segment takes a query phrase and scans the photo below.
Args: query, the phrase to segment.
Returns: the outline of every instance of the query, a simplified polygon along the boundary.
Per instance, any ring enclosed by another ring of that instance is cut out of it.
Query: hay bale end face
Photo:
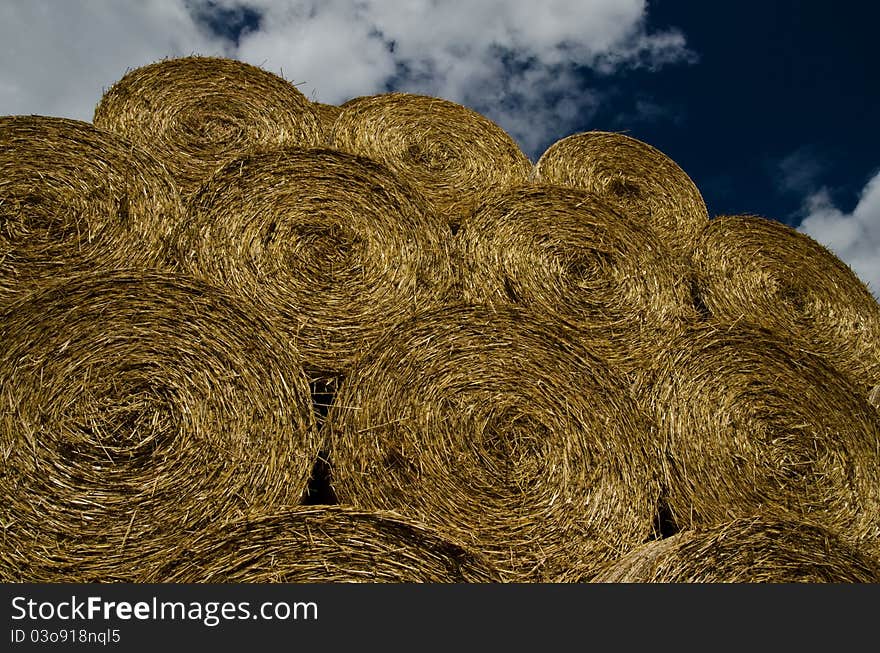
[[[340,502],[372,510],[397,510],[463,542],[483,553],[509,580],[569,581],[587,579],[597,566],[650,538],[659,491],[659,475],[652,426],[629,397],[625,385],[604,362],[590,354],[564,326],[519,309],[460,306],[421,315],[400,326],[377,344],[346,378],[324,426],[328,434],[333,488]]]
[[[176,186],[159,162],[124,139],[80,121],[44,116],[0,116],[0,308],[65,276],[92,269],[166,267],[164,247],[169,233],[183,219],[183,208]]]
[[[461,258],[463,295],[466,301],[496,305],[520,305],[576,326],[587,346],[626,371],[638,370],[654,352],[660,339],[696,320],[685,270],[650,228],[623,218],[594,194],[578,189],[534,184],[497,194],[479,206],[464,222],[457,236]]]
[[[712,220],[700,234],[691,257],[696,288],[701,302],[714,319],[724,322],[743,320],[759,324],[797,342],[798,347],[820,355],[862,387],[864,397],[880,380],[880,306],[865,285],[844,262],[810,237],[776,221],[750,215],[720,216]]]
[[[424,526],[392,513],[373,513],[342,506],[327,506],[295,509],[272,513],[251,520],[225,523],[203,533],[178,551],[172,560],[155,574],[150,582],[199,583],[328,583],[360,582],[367,583],[487,583],[500,581],[499,575],[482,557],[455,541],[441,536]]]
[[[445,301],[453,282],[449,230],[418,194],[381,165],[365,158],[330,150],[305,150],[291,149],[256,154],[234,161],[216,173],[190,202],[190,220],[177,239],[178,258],[184,268],[228,290],[256,300],[275,321],[277,328],[296,344],[312,374],[342,374],[368,346],[400,320]]]
[[[447,100],[425,96],[401,93],[390,93],[380,95],[360,97],[344,103],[332,129],[331,140],[333,147],[374,159],[386,165],[402,178],[418,188],[453,228],[457,228],[461,221],[485,195],[501,189],[526,183],[531,169],[531,164],[512,138],[496,124],[477,112]]]
[[[320,146],[324,139],[320,122],[312,103],[291,83],[272,73],[239,61],[208,57],[187,57],[160,61],[128,72],[104,94],[96,108],[93,121],[97,127],[121,134],[147,150],[166,165],[183,193],[188,195],[197,190],[203,181],[222,165],[252,149],[286,146]]]
[[[849,541],[877,548],[880,536],[880,415],[846,378],[820,358],[793,348],[770,332],[751,326],[708,325],[693,329],[672,340],[637,386],[652,408],[665,445],[666,488],[668,508],[679,528],[719,524],[734,517],[755,514],[778,514],[792,521],[807,520],[825,525]]]
[[[139,275],[117,272],[78,277],[13,305],[0,314],[0,446],[5,456],[0,482],[0,523],[4,523],[4,545],[0,550],[0,580],[7,582],[139,582],[187,537],[214,523],[299,502],[320,445],[314,422],[307,381],[295,352],[275,335],[253,306],[232,300],[214,288],[178,275],[152,273]]]
[[[624,583],[880,583],[880,562],[844,541],[828,530],[814,524],[760,518],[742,518],[710,528],[684,531],[668,538],[648,543],[611,564],[595,578],[595,582]]]
[[[638,223],[653,228],[675,254],[686,257],[698,233],[708,220],[707,208],[700,192],[689,176],[671,159],[659,150],[639,140],[620,133],[597,131],[588,131],[566,137],[551,145],[535,164],[532,175],[535,181],[580,188],[596,193],[620,214]]]

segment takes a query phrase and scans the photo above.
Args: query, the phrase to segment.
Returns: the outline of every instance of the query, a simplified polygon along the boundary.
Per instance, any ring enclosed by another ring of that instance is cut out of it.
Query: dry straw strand
[[[696,242],[692,257],[695,284],[700,301],[711,316],[719,321],[732,322],[743,319],[779,332],[786,338],[794,339],[800,348],[821,355],[864,388],[863,395],[880,382],[880,306],[867,288],[844,262],[810,237],[776,221],[752,215],[734,215],[715,218],[705,228]]]
[[[758,517],[739,518],[711,528],[684,531],[669,538],[648,543],[612,564],[595,578],[595,582],[618,583],[880,583],[880,562],[842,540],[830,531],[814,524],[777,520]]]
[[[182,219],[183,210],[178,191],[165,169],[153,158],[119,136],[98,130],[90,124],[70,119],[42,116],[0,116],[0,307],[76,271],[96,269],[164,267],[165,238]]]
[[[342,112],[342,108],[339,106],[325,103],[315,102],[312,105],[317,115],[322,126],[323,131],[329,141],[335,121]]]
[[[191,535],[212,524],[299,502],[320,445],[311,409],[308,385],[295,351],[274,334],[252,305],[231,300],[220,291],[177,274],[117,272],[78,277],[17,302],[0,314],[0,448],[4,453],[0,514],[5,544],[0,549],[0,578],[5,582],[138,582]]]
[[[333,147],[372,158],[383,163],[420,190],[452,227],[456,229],[460,222],[485,195],[496,190],[526,183],[532,166],[511,137],[492,121],[471,109],[447,100],[415,94],[389,93],[356,98],[341,105],[342,112],[334,123],[331,138]]]
[[[379,342],[345,380],[325,424],[329,440],[332,485],[340,502],[374,510],[396,510],[465,542],[485,555],[511,581],[569,581],[586,579],[600,563],[619,556],[650,537],[659,489],[659,468],[654,462],[654,432],[613,370],[582,347],[562,325],[516,308],[491,308],[461,305],[416,316]]]
[[[201,534],[178,553],[176,557],[156,573],[154,581],[184,583],[485,583],[500,581],[498,574],[482,557],[455,541],[441,536],[424,526],[392,513],[367,512],[344,506],[307,507],[271,513],[251,520],[230,522]]]
[[[463,294],[466,301],[496,305],[517,304],[575,325],[586,345],[626,371],[636,369],[654,352],[658,339],[696,319],[685,271],[650,228],[625,219],[593,193],[574,188],[534,185],[511,189],[491,197],[466,219],[457,235],[462,260]]]
[[[393,175],[387,168],[366,158],[331,150],[291,150],[257,153],[230,163],[214,175],[193,199],[190,208],[191,219],[178,238],[179,258],[185,268],[231,291],[256,299],[290,339],[295,339],[308,368],[317,374],[343,373],[366,347],[398,321],[445,300],[453,280],[448,230],[414,190]]]
[[[589,131],[571,135],[552,144],[542,155],[534,166],[533,179],[545,183],[577,187],[597,193],[618,212],[635,222],[652,227],[676,255],[686,256],[699,232],[708,220],[707,208],[697,186],[678,164],[658,149],[644,142],[621,133],[598,131]]]
[[[122,134],[152,153],[167,166],[185,195],[194,192],[209,175],[230,160],[252,149],[281,146],[317,146],[323,142],[324,136],[318,117],[311,103],[293,84],[274,74],[243,62],[219,58],[194,56],[160,61],[128,72],[104,94],[96,108],[93,122],[99,127]]]
[[[756,512],[777,513],[794,520],[808,520],[820,523],[851,541],[876,547],[880,533],[880,416],[856,390],[855,386],[820,358],[798,350],[768,331],[745,324],[734,326],[709,324],[694,328],[672,340],[638,388],[652,407],[666,450],[666,500],[677,526],[713,525]]]

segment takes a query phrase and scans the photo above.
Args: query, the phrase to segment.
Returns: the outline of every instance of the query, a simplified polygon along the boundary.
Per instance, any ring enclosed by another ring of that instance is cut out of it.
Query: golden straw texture
[[[648,543],[607,567],[594,581],[609,583],[880,583],[880,562],[843,541],[824,528],[811,524],[754,518],[741,518],[712,528],[684,531],[669,538]]]
[[[621,555],[650,537],[659,493],[659,471],[652,427],[628,395],[625,385],[605,363],[591,355],[562,325],[518,309],[459,306],[420,315],[397,328],[375,346],[344,381],[324,427],[328,434],[332,485],[340,502],[368,509],[398,510],[483,552],[509,581],[577,581],[587,579],[599,564]]]
[[[629,219],[654,229],[676,255],[685,256],[693,245],[693,241],[708,219],[705,203],[697,187],[687,174],[671,159],[661,151],[639,140],[620,133],[588,131],[566,137],[551,145],[539,159],[534,168],[533,177],[535,181],[581,188],[597,193],[617,211]]]
[[[880,416],[856,390],[855,386],[820,358],[791,347],[770,332],[749,326],[706,325],[692,330],[672,340],[638,390],[652,407],[666,448],[666,502],[678,527],[721,523],[738,516],[776,513],[796,521],[803,519],[820,523],[851,541],[877,546],[880,533]]]
[[[594,194],[571,188],[536,185],[507,190],[486,201],[464,222],[457,236],[462,259],[463,295],[467,301],[494,305],[517,304],[575,325],[585,344],[627,372],[640,367],[643,360],[653,354],[659,340],[696,319],[686,272],[650,228],[624,219]]]
[[[711,221],[700,235],[692,255],[692,262],[698,298],[707,312],[720,321],[732,322],[745,320],[779,332],[786,338],[794,340],[800,349],[823,356],[837,368],[863,387],[863,396],[880,381],[880,305],[849,267],[824,247],[806,235],[778,222],[755,216],[739,215],[719,217]]]
[[[453,280],[448,230],[417,193],[382,166],[368,159],[331,150],[281,150],[253,155],[232,162],[213,176],[193,199],[190,208],[191,219],[179,238],[178,256],[185,268],[228,290],[257,300],[288,338],[294,340],[310,370],[322,373],[342,373],[368,345],[399,321],[446,298]]]
[[[332,134],[332,128],[337,118],[342,112],[342,108],[338,106],[324,103],[314,102],[312,106],[316,113],[322,126],[324,134],[327,136],[328,140]]]
[[[182,220],[183,211],[179,194],[167,171],[154,159],[120,137],[99,130],[87,123],[61,118],[38,116],[0,116],[0,307],[76,271],[97,269],[162,267],[166,235]]]
[[[156,573],[154,581],[182,583],[375,583],[384,582],[427,583],[486,583],[500,580],[496,571],[477,554],[421,525],[391,513],[370,513],[339,505],[286,510],[247,521],[230,522],[203,533],[179,552],[177,557]]]
[[[306,378],[290,344],[277,339],[252,305],[236,302],[209,286],[173,274],[116,272],[78,277],[12,305],[0,315],[0,446],[2,457],[0,520],[4,527],[0,559],[0,580],[7,582],[138,582],[169,557],[185,538],[214,523],[247,516],[258,511],[298,503],[319,449]]]
[[[121,134],[145,148],[165,164],[185,196],[195,191],[210,174],[230,160],[254,148],[321,145],[324,137],[317,114],[308,99],[291,83],[267,71],[238,61],[207,57],[187,57],[160,61],[131,71],[105,92],[95,110],[94,125]]]
[[[531,169],[531,164],[510,136],[497,125],[478,113],[448,100],[404,93],[391,93],[357,98],[342,104],[342,111],[333,126],[331,142],[334,147],[380,161],[420,190],[450,225],[456,228],[460,222],[484,196],[496,190],[526,183]]]

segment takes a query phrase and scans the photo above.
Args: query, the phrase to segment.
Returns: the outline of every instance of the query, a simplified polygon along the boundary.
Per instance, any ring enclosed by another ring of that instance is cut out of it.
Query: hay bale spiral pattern
[[[712,324],[693,329],[671,341],[638,388],[654,411],[666,451],[666,490],[669,509],[679,527],[718,524],[739,516],[761,513],[820,523],[851,541],[877,547],[880,530],[880,416],[851,383],[820,358],[794,349],[770,332],[743,325],[730,327]]]
[[[182,583],[348,583],[352,582],[461,583],[486,583],[500,580],[498,574],[486,561],[457,542],[440,536],[428,528],[392,513],[372,513],[341,506],[323,506],[288,510],[270,514],[248,521],[231,522],[201,534],[156,574],[155,581]]]
[[[838,538],[834,533],[817,525],[760,518],[741,518],[712,528],[684,531],[669,538],[648,543],[612,564],[596,577],[595,582],[624,583],[880,583],[880,562]]]
[[[366,347],[394,324],[420,310],[434,306],[447,296],[453,277],[448,241],[452,238],[440,219],[427,207],[419,195],[382,166],[368,159],[330,150],[280,150],[246,157],[231,163],[211,178],[190,205],[191,219],[178,238],[178,256],[184,268],[240,295],[256,298],[287,336],[295,341],[311,371],[334,373],[343,372]]]
[[[381,162],[419,189],[451,226],[457,227],[460,222],[487,193],[527,182],[532,165],[510,136],[496,124],[477,112],[447,100],[425,96],[401,93],[389,93],[356,98],[341,105],[342,112],[334,123],[330,142],[335,148],[369,157]]]
[[[748,215],[721,216],[711,221],[702,232],[692,254],[694,278],[699,300],[716,320],[730,322],[745,320],[759,324],[797,342],[798,347],[820,355],[863,387],[863,396],[880,381],[880,306],[864,284],[845,263],[810,237],[776,221]]]
[[[184,194],[193,193],[209,175],[230,160],[252,149],[286,146],[317,146],[323,142],[323,133],[317,114],[308,99],[291,83],[269,72],[239,61],[207,57],[187,57],[161,61],[130,71],[104,94],[96,108],[93,121],[96,126],[123,135],[146,149],[166,165]]]
[[[5,582],[138,582],[176,549],[187,536],[213,523],[299,502],[319,447],[306,379],[294,350],[277,338],[251,305],[234,302],[213,288],[174,274],[115,272],[78,277],[13,305],[0,314],[0,445],[3,454],[0,518],[4,528],[0,559],[0,578]]]
[[[344,382],[325,424],[329,440],[332,485],[340,502],[374,510],[398,510],[462,541],[485,554],[509,580],[582,581],[599,565],[649,538],[659,489],[652,429],[610,367],[587,351],[562,326],[519,309],[459,306],[418,316],[375,345]]]
[[[671,159],[659,150],[635,138],[619,133],[596,131],[588,131],[566,137],[551,145],[542,155],[534,166],[533,177],[535,181],[581,188],[597,193],[618,212],[638,223],[652,227],[676,255],[686,256],[699,232],[708,220],[707,208],[699,190],[689,176]]]
[[[120,137],[80,121],[44,116],[0,116],[0,307],[69,274],[89,269],[164,267],[165,238],[182,219],[183,210],[179,194],[169,175],[155,159]]]
[[[462,259],[463,293],[466,301],[497,305],[518,304],[576,326],[586,344],[625,370],[637,369],[655,350],[658,339],[696,319],[685,271],[673,258],[670,251],[649,228],[626,220],[591,192],[571,188],[537,185],[508,190],[487,200],[463,224],[457,236]]]

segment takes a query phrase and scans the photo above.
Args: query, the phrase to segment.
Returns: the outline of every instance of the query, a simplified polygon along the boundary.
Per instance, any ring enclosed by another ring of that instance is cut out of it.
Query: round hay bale
[[[401,93],[388,94],[361,97],[345,102],[332,130],[330,141],[334,148],[369,157],[384,164],[418,188],[455,230],[460,222],[487,193],[527,182],[532,165],[512,138],[496,124],[477,112],[450,101],[432,97]]]
[[[80,121],[44,116],[0,116],[0,307],[78,270],[162,267],[165,236],[182,220],[183,210],[179,194],[169,175],[157,161],[122,138]]]
[[[446,298],[454,277],[449,250],[450,235],[441,219],[428,208],[421,196],[383,166],[365,158],[331,150],[290,150],[254,154],[231,162],[210,179],[190,204],[190,220],[178,238],[179,258],[184,268],[226,289],[257,300],[299,350],[307,367],[316,374],[342,373],[367,346],[397,322]]]
[[[487,200],[464,222],[457,236],[462,259],[463,294],[466,301],[495,305],[518,304],[574,325],[588,346],[625,371],[637,370],[654,352],[658,339],[696,319],[686,272],[649,227],[626,220],[595,195],[579,189],[539,185],[510,189]]]
[[[484,583],[501,581],[498,574],[481,556],[467,549],[460,543],[438,534],[422,525],[392,513],[370,513],[340,505],[286,510],[249,520],[226,523],[201,534],[179,551],[173,560],[156,573],[152,582],[196,583],[342,583],[346,582],[463,583]]]
[[[311,103],[293,84],[274,74],[243,62],[219,58],[193,56],[164,60],[130,71],[105,92],[96,108],[93,121],[98,127],[121,134],[145,148],[165,164],[185,195],[194,192],[208,176],[225,163],[251,149],[281,146],[317,146],[323,142],[324,137],[318,117]]]
[[[743,324],[732,326],[710,324],[692,329],[672,340],[636,388],[652,408],[665,445],[666,504],[674,522],[681,528],[722,523],[739,516],[776,513],[793,521],[807,520],[825,525],[852,542],[880,543],[880,416],[848,380],[820,358],[792,347],[771,332]]]
[[[533,176],[535,181],[581,188],[597,193],[614,209],[629,219],[654,228],[659,235],[677,255],[686,256],[699,232],[708,220],[707,208],[700,192],[692,180],[673,160],[657,149],[639,140],[620,133],[588,131],[566,137],[551,145],[542,155],[534,167]]]
[[[720,321],[733,322],[743,319],[781,333],[783,337],[795,340],[800,348],[821,355],[863,387],[863,397],[876,384],[880,383],[880,306],[867,288],[844,262],[810,237],[776,221],[750,215],[721,216],[710,221],[697,240],[692,256],[694,280],[698,298],[711,316]]]
[[[251,304],[235,302],[210,286],[174,274],[113,272],[80,276],[11,305],[0,316],[0,445],[3,455],[0,516],[4,543],[0,550],[0,579],[4,582],[138,582],[180,545],[180,540],[214,523],[299,502],[320,445],[311,409],[308,385],[295,351],[275,335]]]
[[[741,518],[712,528],[684,531],[669,538],[648,543],[612,564],[595,578],[594,582],[621,583],[880,583],[880,563],[822,527],[801,522],[790,522],[761,518]]]
[[[480,550],[510,581],[570,581],[587,579],[596,567],[649,539],[659,495],[659,468],[654,447],[655,433],[611,367],[589,353],[563,325],[516,308],[458,306],[421,315],[395,329],[366,355],[344,381],[324,426],[328,436],[332,486],[340,502],[372,510],[397,510]]]

